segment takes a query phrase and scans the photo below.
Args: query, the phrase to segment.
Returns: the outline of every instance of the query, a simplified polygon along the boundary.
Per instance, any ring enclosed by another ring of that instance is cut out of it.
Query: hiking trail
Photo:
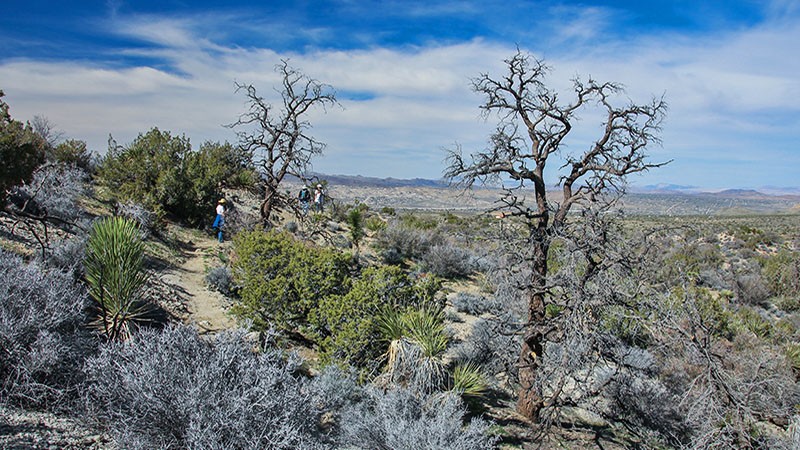
[[[189,241],[190,247],[183,252],[184,261],[175,269],[176,284],[180,286],[184,292],[188,314],[186,322],[193,325],[202,333],[214,333],[235,327],[235,321],[226,312],[226,300],[223,295],[208,288],[205,281],[206,271],[206,260],[221,247],[215,239],[201,239]]]

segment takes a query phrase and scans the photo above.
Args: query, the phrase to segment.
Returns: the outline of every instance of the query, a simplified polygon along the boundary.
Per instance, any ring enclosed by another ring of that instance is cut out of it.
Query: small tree
[[[35,169],[44,162],[47,144],[41,136],[35,132],[30,124],[24,124],[11,118],[8,104],[2,100],[4,93],[0,89],[0,208],[4,205],[9,189],[22,183],[30,180]]]
[[[86,142],[80,140],[68,139],[55,146],[52,151],[52,159],[56,162],[74,166],[80,168],[88,173],[93,172],[92,152],[88,150]]]
[[[254,177],[249,155],[241,149],[226,143],[205,142],[198,151],[193,151],[189,139],[184,136],[173,136],[168,132],[153,128],[148,132],[140,135],[127,147],[119,146],[111,139],[108,153],[99,166],[97,172],[98,184],[106,188],[121,202],[133,200],[159,215],[168,212],[192,225],[199,225],[213,218],[214,206],[221,195],[223,186],[248,188],[252,186]]]
[[[261,207],[261,217],[266,226],[269,222],[273,210],[289,202],[291,198],[279,191],[279,186],[287,174],[304,179],[313,157],[322,153],[325,145],[309,134],[310,124],[307,119],[308,114],[315,108],[338,104],[333,89],[305,75],[298,70],[289,66],[288,61],[284,60],[275,67],[282,78],[282,88],[279,92],[283,103],[279,107],[275,107],[257,93],[256,89],[253,85],[236,83],[236,92],[244,91],[247,98],[248,110],[239,117],[230,127],[240,129],[237,133],[241,147],[251,152],[255,162],[261,172],[264,197]]]
[[[97,179],[99,184],[107,189],[120,200],[133,199],[153,211],[162,213],[180,207],[187,184],[185,173],[186,158],[191,151],[190,140],[184,136],[172,136],[170,132],[154,128],[146,133],[140,135],[127,147],[120,146],[110,138],[108,152],[98,167]]]
[[[281,331],[298,330],[303,331],[309,315],[325,298],[346,293],[350,284],[350,257],[331,249],[320,248],[295,240],[289,233],[267,232],[258,229],[253,231],[240,233],[234,237],[234,251],[236,256],[232,268],[234,280],[241,288],[239,292],[241,298],[234,305],[231,312],[239,318],[252,321],[252,327],[257,330],[264,331],[274,327]]]
[[[544,83],[549,69],[545,63],[520,51],[504,63],[508,73],[496,79],[484,73],[472,81],[472,88],[486,98],[481,108],[485,117],[496,113],[499,121],[488,148],[465,158],[459,146],[450,151],[445,176],[468,189],[477,181],[512,179],[515,185],[505,189],[499,203],[509,217],[520,219],[526,231],[522,249],[526,254],[522,259],[531,271],[526,284],[528,315],[523,332],[523,343],[518,362],[520,383],[518,410],[527,417],[536,419],[545,402],[535,384],[546,340],[562,331],[547,321],[547,308],[553,292],[548,257],[553,239],[567,231],[569,214],[574,208],[585,209],[611,206],[623,191],[626,175],[661,166],[647,161],[646,148],[659,140],[657,135],[667,108],[664,98],[656,98],[644,106],[631,103],[616,107],[613,100],[624,91],[619,84],[573,79],[574,100],[564,104],[555,91]],[[583,152],[567,153],[562,150],[565,139],[570,135],[578,113],[595,104],[605,115],[599,138]],[[563,159],[562,173],[558,179],[562,198],[555,203],[546,189],[553,174],[544,172],[548,161],[558,157]],[[602,267],[602,252],[585,251],[586,258],[584,276],[588,279]],[[533,204],[526,203],[522,189],[532,187]]]
[[[367,235],[364,229],[364,214],[365,206],[361,204],[354,207],[348,211],[346,219],[347,223],[349,226],[349,232],[351,240],[355,249],[355,256],[358,258],[361,240]]]

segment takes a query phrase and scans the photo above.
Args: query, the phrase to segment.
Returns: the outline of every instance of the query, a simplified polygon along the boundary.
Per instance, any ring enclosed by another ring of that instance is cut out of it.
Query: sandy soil
[[[195,326],[200,333],[214,333],[236,327],[236,321],[228,315],[229,301],[221,294],[210,289],[205,282],[206,273],[213,266],[221,265],[217,257],[218,253],[227,253],[230,249],[230,242],[221,244],[211,237],[199,233],[188,236],[179,236],[180,240],[187,242],[174,262],[174,266],[161,273],[160,277],[163,282],[176,290],[183,308],[183,313],[179,314],[184,322]]]
[[[185,252],[186,256],[185,262],[178,268],[179,284],[185,291],[187,298],[187,307],[190,315],[188,322],[197,327],[200,332],[209,332],[213,333],[235,327],[235,322],[227,313],[227,303],[223,295],[217,292],[209,290],[205,282],[205,276],[208,268],[206,264],[208,254],[216,251],[221,245],[212,239],[198,241],[193,250]],[[222,244],[226,246],[230,244]]]

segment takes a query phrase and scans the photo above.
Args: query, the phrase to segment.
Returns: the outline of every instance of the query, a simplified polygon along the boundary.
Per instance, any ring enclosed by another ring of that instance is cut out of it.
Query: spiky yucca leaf
[[[406,329],[404,319],[405,313],[392,307],[384,307],[378,316],[378,327],[383,339],[389,342],[389,346],[384,356],[387,362],[385,374],[388,381],[395,382],[399,381],[398,377],[402,378],[404,371],[402,368],[406,363],[410,355],[407,354],[408,345],[407,341],[403,339]]]
[[[99,313],[94,325],[104,333],[109,340],[124,339],[130,335],[131,323],[146,314],[147,309],[138,302],[141,289],[148,279],[147,273],[143,270],[144,256],[144,244],[140,237],[138,225],[133,221],[120,217],[112,217],[99,220],[93,226],[87,243],[85,263],[87,281],[89,285],[89,293],[96,303]]]
[[[406,336],[420,347],[425,357],[436,357],[442,354],[446,350],[449,340],[445,330],[443,312],[431,309],[420,309],[418,310],[410,310],[404,316],[404,321],[406,332]]]
[[[453,391],[464,397],[479,397],[483,396],[487,389],[487,382],[479,366],[473,363],[464,363],[455,367],[452,375]]]
[[[399,311],[395,308],[391,307],[384,307],[380,312],[377,319],[379,331],[384,339],[389,342],[401,339],[405,335],[406,328],[404,319],[405,315],[405,311]]]

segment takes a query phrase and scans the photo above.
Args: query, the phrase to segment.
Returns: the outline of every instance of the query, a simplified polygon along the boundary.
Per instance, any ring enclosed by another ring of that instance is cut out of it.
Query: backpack
[[[310,200],[310,193],[308,189],[304,188],[300,191],[299,198],[299,200],[303,201],[307,201]]]

